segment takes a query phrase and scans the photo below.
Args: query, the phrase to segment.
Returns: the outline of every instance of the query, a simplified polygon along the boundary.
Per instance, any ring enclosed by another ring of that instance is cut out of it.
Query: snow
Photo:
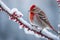
[[[6,10],[10,13],[13,14],[15,11],[18,16],[23,16],[23,15],[20,11],[19,12],[17,8],[14,8],[11,10],[0,0],[0,5]]]
[[[59,40],[59,37],[53,34],[45,29],[43,29],[42,32],[44,34],[47,36],[56,40]]]
[[[0,5],[6,10],[10,13],[10,9],[0,0]]]
[[[14,8],[11,10],[0,0],[0,5],[6,10],[10,13],[12,14],[13,13],[16,11],[16,14],[19,16],[20,15],[24,16],[23,15],[20,11],[17,10],[19,9]],[[42,30],[42,34],[43,34],[53,39],[58,40],[59,40],[59,37],[53,34],[47,30],[45,29]],[[38,32],[40,32],[39,28],[37,29],[36,27],[32,27],[31,24],[30,24],[21,17],[17,19],[21,20],[20,21],[26,25],[31,29],[33,29],[37,31]],[[24,28],[25,33],[28,34],[35,35],[36,37],[40,37],[40,35],[36,34],[32,31],[29,30],[29,32],[27,28]],[[20,28],[21,30],[22,28],[21,26],[22,26],[24,25],[21,25]],[[44,38],[44,37],[43,36],[43,38]]]
[[[46,29],[43,29],[42,32],[43,34],[49,37],[54,39],[59,40],[59,37],[50,32]],[[21,18],[20,21],[21,19],[21,23],[22,22],[29,27],[32,29],[37,30],[39,33],[39,30],[38,29],[34,29],[30,24]],[[25,31],[25,33],[34,35],[34,34],[32,31],[28,31],[27,29],[23,30]],[[35,36],[39,36],[37,35],[35,35]],[[27,25],[27,24],[28,24],[29,25]]]
[[[29,32],[27,28],[24,28],[25,33],[28,34],[33,35],[38,38],[44,38],[46,37],[41,37],[41,35],[35,34],[33,31],[29,30]]]
[[[40,32],[40,29],[35,28],[37,27],[32,27],[31,24],[30,24],[22,18],[19,18],[21,22],[28,26],[30,29],[33,29],[39,32]]]
[[[21,16],[22,18],[23,14],[19,11],[18,10],[17,8],[13,8],[11,11],[11,13],[12,15],[15,11],[17,15],[17,16]]]

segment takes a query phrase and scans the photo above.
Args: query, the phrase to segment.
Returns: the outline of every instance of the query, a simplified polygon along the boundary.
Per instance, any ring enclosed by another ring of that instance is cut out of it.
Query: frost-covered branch
[[[40,34],[42,38],[43,37],[50,39],[51,40],[57,39],[56,40],[60,39],[58,37],[45,29],[43,29],[40,33],[40,30],[34,27],[33,27],[26,21],[22,18],[23,14],[15,8],[14,8],[11,10],[0,0],[0,10],[1,10],[5,12],[9,15],[10,19],[16,22],[20,25],[20,27],[24,28],[26,32],[28,31],[28,32],[31,31],[32,33],[33,34],[37,34],[40,38]],[[47,35],[46,36],[46,34],[47,34]],[[26,31],[26,30],[27,30],[27,31]]]

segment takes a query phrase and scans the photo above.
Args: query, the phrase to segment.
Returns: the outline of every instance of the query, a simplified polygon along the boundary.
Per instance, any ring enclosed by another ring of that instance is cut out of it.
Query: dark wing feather
[[[44,22],[53,30],[57,33],[58,33],[52,26],[49,21],[46,15],[42,10],[39,14],[40,19]]]
[[[52,27],[46,15],[43,11],[40,11],[40,13],[38,13],[38,15],[42,21],[46,23],[47,25],[48,23],[48,26]]]

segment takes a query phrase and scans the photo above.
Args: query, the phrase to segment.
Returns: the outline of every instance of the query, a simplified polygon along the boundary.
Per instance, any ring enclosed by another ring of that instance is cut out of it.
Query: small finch
[[[29,16],[30,22],[32,26],[36,26],[37,27],[38,26],[42,31],[44,28],[48,28],[51,29],[57,33],[58,33],[52,26],[49,21],[46,15],[40,8],[35,5],[32,5],[30,8],[30,12]]]

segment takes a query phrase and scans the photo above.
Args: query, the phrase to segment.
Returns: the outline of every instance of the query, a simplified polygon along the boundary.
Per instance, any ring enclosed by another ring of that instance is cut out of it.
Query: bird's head
[[[40,10],[36,5],[32,5],[30,8],[30,12],[35,13],[35,14],[39,12]]]
[[[36,7],[36,5],[32,5],[30,8],[30,11],[34,11]]]

